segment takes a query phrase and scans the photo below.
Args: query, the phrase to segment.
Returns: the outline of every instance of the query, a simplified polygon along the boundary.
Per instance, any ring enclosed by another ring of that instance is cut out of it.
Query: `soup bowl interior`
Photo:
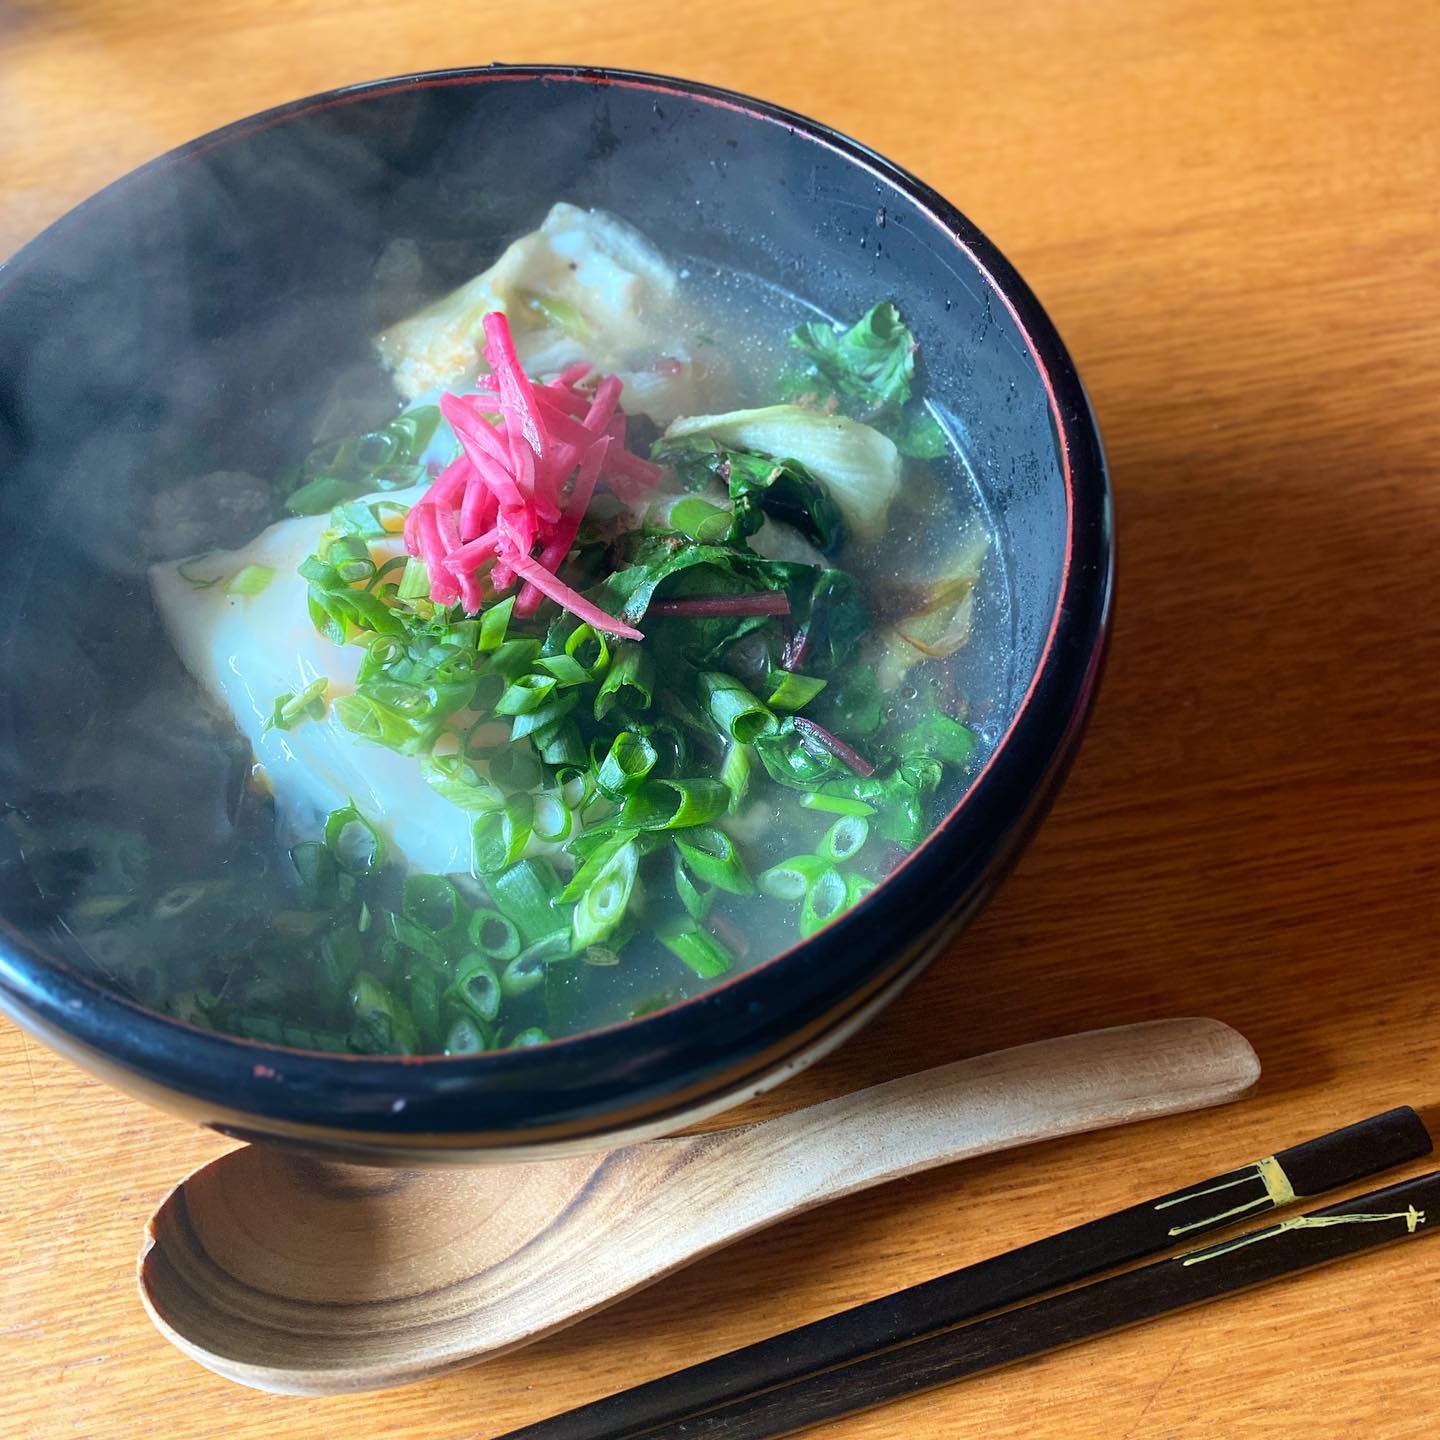
[[[378,326],[469,277],[561,198],[628,218],[680,264],[737,270],[831,317],[853,317],[880,298],[895,298],[921,341],[929,397],[965,457],[955,479],[981,507],[994,534],[969,665],[996,748],[960,805],[886,883],[819,935],[690,1000],[648,1016],[528,1050],[424,1061],[311,1054],[224,1037],[155,1014],[109,990],[29,872],[18,830],[1,826],[0,1005],[45,1038],[126,1088],[216,1127],[374,1158],[454,1158],[596,1144],[671,1127],[772,1083],[850,1032],[914,975],[986,896],[1053,793],[1079,732],[1099,670],[1110,589],[1110,527],[1103,458],[1080,384],[1046,316],[1005,261],[971,224],[909,175],[823,127],[749,100],[658,77],[519,67],[391,81],[297,103],[192,143],[116,184],[53,226],[0,273],[0,491],[10,555],[0,582],[8,624],[0,641],[0,763],[7,816],[60,817],[82,833],[95,795],[117,798],[171,844],[223,819],[234,796],[188,748],[184,680],[149,599],[142,537],[155,491],[178,475],[223,470],[270,476],[301,450],[337,367],[364,355]]]

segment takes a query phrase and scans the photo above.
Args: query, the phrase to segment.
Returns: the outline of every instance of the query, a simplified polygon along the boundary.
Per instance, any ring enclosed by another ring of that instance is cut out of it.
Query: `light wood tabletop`
[[[1235,1106],[941,1170],[843,1201],[740,1244],[573,1330],[469,1372],[379,1396],[305,1400],[256,1394],[215,1378],[166,1345],[140,1311],[132,1273],[145,1217],[176,1178],[229,1143],[124,1098],[0,1023],[0,1433],[10,1437],[329,1440],[330,1436],[483,1437],[1215,1172],[1394,1104],[1440,1101],[1440,1009],[1434,977],[1440,876],[1440,10],[1397,0],[1052,5],[1026,0],[553,4],[376,0],[0,0],[0,249],[8,253],[92,190],[174,143],[270,104],[348,81],[488,60],[578,60],[666,71],[740,88],[832,122],[932,181],[997,240],[1049,306],[1090,387],[1113,461],[1119,521],[1121,595],[1107,678],[1086,747],[1052,817],[986,914],[896,1006],[834,1056],[734,1118],[755,1118],[919,1067],[1091,1026],[1182,1014],[1217,1015],[1248,1034],[1266,1066],[1258,1093]],[[1109,1440],[1437,1435],[1440,1246],[1402,1247],[831,1426],[835,1440],[973,1436]]]

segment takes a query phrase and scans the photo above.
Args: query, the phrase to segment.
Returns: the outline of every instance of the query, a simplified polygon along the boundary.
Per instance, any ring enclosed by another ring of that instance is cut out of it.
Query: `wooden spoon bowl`
[[[141,1297],[162,1334],[214,1372],[259,1388],[307,1395],[374,1389],[421,1379],[503,1352],[576,1321],[743,1235],[836,1197],[952,1160],[1234,1099],[1258,1079],[1259,1062],[1242,1036],[1212,1020],[1168,1020],[1044,1041],[922,1072],[766,1121],[707,1134],[642,1142],[613,1152],[474,1170],[384,1170],[350,1166],[257,1145],[236,1150],[201,1168],[176,1187],[153,1216],[138,1266]]]

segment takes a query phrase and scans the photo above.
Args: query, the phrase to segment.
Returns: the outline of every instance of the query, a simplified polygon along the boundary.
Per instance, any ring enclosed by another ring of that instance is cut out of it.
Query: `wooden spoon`
[[[1256,1082],[1260,1064],[1244,1037],[1213,1019],[1176,1019],[1084,1033],[949,1064],[765,1121],[701,1135],[657,1139],[601,1154],[463,1170],[398,1171],[349,1166],[255,1145],[236,1150],[200,1168],[177,1187],[153,1215],[138,1265],[141,1296],[155,1324],[174,1344],[214,1372],[256,1388],[304,1395],[360,1391],[411,1382],[478,1361],[568,1325],[743,1235],[831,1199],[947,1162],[1037,1141],[1234,1100]]]

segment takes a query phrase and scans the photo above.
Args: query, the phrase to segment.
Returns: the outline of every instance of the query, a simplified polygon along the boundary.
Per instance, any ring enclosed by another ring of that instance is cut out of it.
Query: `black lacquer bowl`
[[[0,270],[0,494],[7,558],[0,581],[0,802],[20,803],[75,761],[74,736],[106,720],[116,627],[160,644],[146,584],[107,518],[144,504],[159,438],[184,435],[193,474],[224,467],[269,475],[289,453],[328,366],[361,352],[375,324],[371,294],[377,258],[396,237],[414,237],[434,277],[465,279],[559,199],[602,206],[635,222],[668,253],[739,268],[841,317],[885,296],[899,299],[927,358],[928,393],[955,432],[998,532],[995,563],[1006,582],[1005,667],[992,718],[1000,738],[981,776],[931,838],[861,904],[815,937],[697,997],[640,1019],[534,1048],[456,1058],[339,1058],[227,1038],[154,1014],[97,984],[26,894],[22,865],[0,863],[0,1006],[29,1030],[120,1087],[227,1133],[278,1139],[363,1159],[478,1159],[548,1148],[592,1148],[667,1129],[755,1094],[849,1035],[913,978],[984,902],[1051,800],[1080,735],[1102,663],[1113,574],[1110,502],[1101,445],[1078,377],[1049,319],[1009,264],[970,222],[913,176],[819,123],[734,94],[660,77],[559,67],[502,67],[404,78],[323,94],[233,125],[145,166],[64,217]]]

